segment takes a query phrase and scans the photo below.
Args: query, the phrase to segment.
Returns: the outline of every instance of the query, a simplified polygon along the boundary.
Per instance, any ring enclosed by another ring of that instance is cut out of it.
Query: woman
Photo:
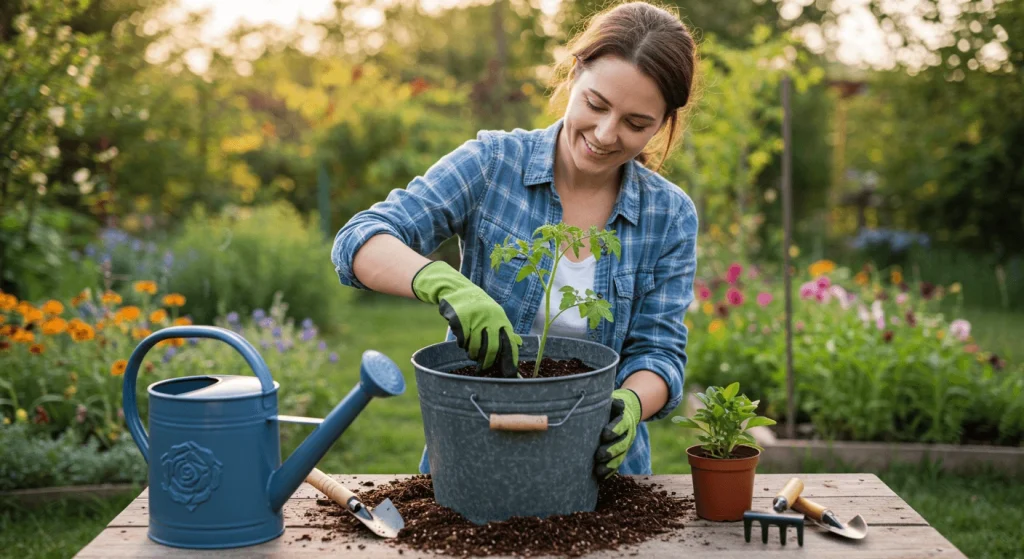
[[[603,322],[593,331],[575,313],[563,313],[548,334],[574,336],[606,344],[620,354],[612,412],[595,459],[595,475],[602,480],[616,471],[626,474],[650,474],[651,468],[648,430],[642,420],[666,417],[682,400],[687,332],[682,319],[691,300],[696,261],[697,215],[689,196],[657,173],[652,158],[664,161],[680,134],[684,109],[690,99],[696,59],[694,40],[677,16],[642,1],[620,5],[598,15],[568,47],[572,55],[555,70],[559,79],[552,98],[553,107],[565,109],[562,118],[545,130],[482,131],[413,180],[405,190],[392,190],[387,199],[356,215],[338,232],[331,255],[342,284],[434,303],[449,322],[449,335],[486,369],[496,362],[506,371],[514,370],[522,334],[539,334],[543,325],[543,287],[534,276],[517,283],[515,266],[490,267],[490,250],[507,237],[529,240],[537,226],[561,221],[587,230],[592,226],[616,230],[622,245],[621,258],[594,258],[586,247],[576,261],[570,252],[555,281],[592,289],[612,304],[614,323]],[[453,235],[459,235],[462,254],[461,273],[442,261],[432,262],[424,257]],[[425,451],[419,471],[430,472]]]

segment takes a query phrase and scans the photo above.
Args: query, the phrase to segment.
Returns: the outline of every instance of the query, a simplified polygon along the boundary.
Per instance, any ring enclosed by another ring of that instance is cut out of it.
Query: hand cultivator
[[[858,515],[844,525],[833,512],[825,507],[800,496],[804,486],[799,478],[792,478],[777,495],[773,501],[773,514],[747,510],[744,514],[744,535],[747,542],[751,541],[751,528],[754,521],[761,523],[762,543],[768,543],[768,530],[770,525],[778,525],[780,529],[780,540],[783,546],[786,542],[786,530],[788,526],[796,526],[799,545],[803,545],[804,516],[799,516],[782,514],[788,507],[811,519],[813,524],[846,538],[858,540],[866,537],[867,525],[862,516]]]

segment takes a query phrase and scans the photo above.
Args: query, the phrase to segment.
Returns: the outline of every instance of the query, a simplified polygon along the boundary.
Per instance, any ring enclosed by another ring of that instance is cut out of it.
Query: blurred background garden
[[[173,324],[215,324],[241,332],[261,353],[281,386],[281,413],[317,416],[327,412],[355,385],[361,352],[376,348],[399,363],[411,388],[405,397],[372,403],[319,465],[332,473],[414,473],[424,444],[410,355],[443,338],[446,324],[433,306],[342,288],[328,256],[334,234],[350,217],[408,182],[481,129],[538,128],[561,116],[546,111],[550,64],[565,54],[563,43],[604,2],[545,0],[262,0],[6,0],[0,12],[0,492],[57,486],[146,482],[146,467],[125,428],[119,392],[126,358],[145,335]],[[662,170],[697,203],[701,224],[696,300],[685,317],[691,331],[687,385],[724,385],[734,380],[780,425],[786,420],[783,312],[782,77],[792,79],[792,276],[796,417],[803,436],[831,440],[979,444],[1020,447],[1024,438],[1024,68],[1024,3],[1004,0],[721,0],[671,3],[700,41],[700,89],[680,148]],[[877,472],[968,556],[1024,554],[1020,486],[993,472],[960,476],[930,464]],[[0,501],[0,554],[68,557],[88,542],[134,494],[30,506]],[[151,350],[138,383],[205,372],[250,374],[242,358],[218,341],[176,340]],[[664,421],[652,425],[654,473],[688,472],[684,449],[694,442],[686,431]],[[285,453],[309,432],[300,425],[283,430]],[[458,245],[453,239],[432,256],[458,264]]]

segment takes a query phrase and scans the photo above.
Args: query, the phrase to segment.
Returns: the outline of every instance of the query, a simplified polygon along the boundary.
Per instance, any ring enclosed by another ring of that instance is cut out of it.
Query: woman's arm
[[[410,248],[397,238],[389,234],[377,234],[369,239],[356,253],[353,263],[353,273],[360,282],[373,291],[416,299],[411,287],[413,278],[420,269],[431,261]]]
[[[669,388],[666,382],[658,375],[650,371],[642,370],[634,373],[627,378],[621,387],[633,390],[641,401],[642,420],[653,416],[667,404],[669,397]]]

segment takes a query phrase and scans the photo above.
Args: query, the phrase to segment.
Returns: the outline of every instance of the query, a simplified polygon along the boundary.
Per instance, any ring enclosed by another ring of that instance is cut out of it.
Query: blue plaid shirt
[[[354,254],[373,234],[390,233],[419,253],[429,255],[444,241],[458,234],[462,256],[461,272],[501,304],[517,333],[526,335],[542,302],[543,287],[534,275],[517,283],[516,276],[525,260],[517,259],[495,271],[490,265],[490,249],[507,238],[529,240],[537,226],[562,221],[561,201],[553,185],[554,152],[561,120],[542,130],[484,131],[447,155],[403,189],[394,189],[385,200],[355,215],[336,235],[331,257],[342,284],[367,289],[352,273]],[[597,263],[593,288],[611,303],[615,322],[602,321],[597,328],[588,331],[587,338],[610,347],[621,355],[615,386],[635,372],[648,369],[663,378],[669,388],[669,402],[650,419],[665,418],[682,400],[687,337],[684,314],[693,297],[698,222],[694,204],[677,186],[633,160],[626,164],[618,197],[605,228],[615,229],[621,242],[621,259],[601,258]],[[618,472],[625,474],[650,474],[651,468],[649,435],[646,423],[640,423],[635,440]],[[426,474],[429,470],[425,451],[419,469]]]

